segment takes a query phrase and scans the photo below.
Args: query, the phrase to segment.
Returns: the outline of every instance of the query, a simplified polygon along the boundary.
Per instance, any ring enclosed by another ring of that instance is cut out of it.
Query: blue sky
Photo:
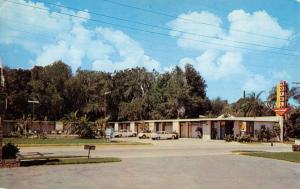
[[[240,98],[244,89],[248,92],[257,92],[264,90],[264,99],[271,87],[281,80],[286,80],[290,83],[294,81],[300,81],[300,3],[296,0],[196,0],[177,1],[161,0],[146,0],[140,1],[126,0],[90,0],[82,1],[78,0],[50,1],[45,2],[39,1],[10,0],[6,1],[0,0],[0,55],[4,64],[12,68],[31,68],[35,65],[47,65],[56,60],[62,60],[71,66],[74,72],[77,68],[105,71],[111,71],[139,66],[143,66],[150,70],[154,69],[160,72],[169,71],[177,65],[182,67],[187,63],[192,64],[206,80],[208,86],[207,93],[210,98],[220,97],[232,102]],[[49,2],[61,5],[56,7]]]

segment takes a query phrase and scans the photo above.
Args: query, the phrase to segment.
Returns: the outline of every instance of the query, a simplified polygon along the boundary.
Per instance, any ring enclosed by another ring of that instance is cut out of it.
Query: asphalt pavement
[[[274,189],[279,188],[300,188],[300,164],[276,160],[238,155],[230,152],[234,150],[252,150],[275,151],[291,151],[291,145],[281,144],[276,144],[272,147],[268,144],[250,144],[228,143],[221,141],[204,142],[199,140],[191,139],[181,139],[174,141],[170,140],[166,141],[156,141],[144,140],[142,141],[153,145],[144,145],[122,146],[115,145],[111,146],[97,146],[95,151],[91,152],[93,157],[122,157],[122,162],[115,163],[53,166],[39,166],[4,169],[0,169],[0,188],[20,188],[24,189],[41,188],[125,188],[131,189],[138,188],[232,188],[270,188]],[[23,148],[21,152],[33,152],[35,151],[53,153],[57,155],[81,155],[87,152],[80,146],[74,147],[39,147]],[[138,140],[130,138],[125,140]]]

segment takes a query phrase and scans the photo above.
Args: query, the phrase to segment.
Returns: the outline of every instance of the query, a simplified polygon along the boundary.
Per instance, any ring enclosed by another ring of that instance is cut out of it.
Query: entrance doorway
[[[233,135],[234,133],[234,121],[222,121],[220,125],[220,139],[223,140],[224,140],[226,135]]]

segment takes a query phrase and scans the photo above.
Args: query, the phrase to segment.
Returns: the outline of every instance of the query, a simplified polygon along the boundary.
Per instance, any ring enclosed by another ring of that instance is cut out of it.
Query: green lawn
[[[121,160],[120,158],[110,157],[105,157],[103,158],[67,158],[63,158],[44,160],[37,160],[21,161],[21,166],[26,166],[45,165],[56,165],[73,164],[81,164],[100,163],[105,163],[116,162],[120,162]]]
[[[252,151],[254,152],[246,151],[241,151],[239,154],[250,156],[260,157],[274,159],[288,161],[293,162],[300,163],[300,152],[266,152]]]
[[[20,147],[33,146],[72,146],[88,144],[95,145],[144,145],[147,143],[133,142],[118,141],[112,140],[108,141],[104,139],[90,139],[70,138],[61,138],[55,139],[51,138],[47,139],[29,138],[4,138],[2,143],[6,143],[10,142],[16,144]]]

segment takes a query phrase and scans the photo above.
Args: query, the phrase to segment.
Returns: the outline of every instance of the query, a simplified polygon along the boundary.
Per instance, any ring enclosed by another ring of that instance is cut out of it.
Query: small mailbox
[[[90,150],[95,150],[95,145],[84,145],[84,150],[88,150],[88,158],[90,158]]]
[[[95,150],[95,145],[84,145],[84,150]]]

